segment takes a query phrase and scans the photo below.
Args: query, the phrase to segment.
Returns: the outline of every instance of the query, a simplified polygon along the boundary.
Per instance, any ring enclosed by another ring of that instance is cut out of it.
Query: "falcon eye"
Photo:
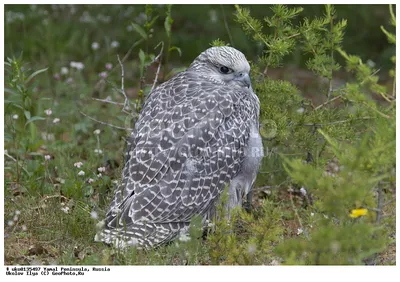
[[[231,71],[230,70],[229,68],[225,66],[221,66],[220,69],[221,73],[226,74],[227,74]]]

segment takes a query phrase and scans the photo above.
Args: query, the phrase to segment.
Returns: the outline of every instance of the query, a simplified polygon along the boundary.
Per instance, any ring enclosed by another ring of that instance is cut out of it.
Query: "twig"
[[[384,197],[382,189],[382,187],[381,183],[378,183],[378,198],[377,211],[376,223],[379,225],[382,218],[382,213],[384,201]]]
[[[130,48],[124,57],[123,56],[122,62],[124,63],[131,53],[134,48],[143,42],[143,39],[140,39],[140,40],[134,43]]]
[[[381,212],[381,210],[377,208],[365,207],[365,209],[372,211],[374,211],[378,213],[379,212]]]
[[[137,41],[133,44],[132,45],[121,61],[123,63],[125,62],[131,53],[134,48],[143,42],[143,39],[141,39]],[[116,70],[118,66],[114,66],[110,72],[108,73],[112,73]]]
[[[383,113],[369,105],[365,102],[363,102],[363,104],[380,115],[383,117],[388,118],[386,119],[390,119],[392,117],[390,116],[389,116]]]
[[[395,201],[395,199],[391,199],[393,200],[390,200],[384,203],[383,206],[385,206]]]
[[[157,61],[159,61],[159,62],[155,78],[150,92],[155,88],[156,83],[158,80],[159,73],[161,68],[161,61],[162,63],[161,57],[163,53],[164,46],[164,42],[162,41],[159,43],[161,44],[161,48],[160,52],[151,63],[151,64]],[[158,45],[154,48],[156,49],[158,46]]]
[[[302,222],[302,221],[294,204],[293,200],[293,196],[292,192],[289,192],[289,196],[291,203],[293,209],[295,213],[295,215],[301,228],[302,229],[305,236],[309,241],[310,239],[308,235],[308,233],[304,228]]]
[[[329,100],[328,100],[322,104],[321,104],[314,108],[314,110],[317,110],[334,101],[342,97],[342,95],[338,95],[340,96],[337,96]]]
[[[101,102],[108,103],[121,106],[125,104],[123,103],[115,102],[110,100],[104,99],[92,98],[92,100],[100,101]]]
[[[396,96],[396,74],[393,78],[392,94],[392,96],[394,100]]]
[[[117,58],[121,68],[121,89],[120,93],[122,93],[123,94],[125,99],[124,104],[123,110],[128,109],[130,109],[129,102],[129,101],[125,92],[124,87],[124,69],[123,64],[120,59],[119,55],[117,55]]]
[[[287,39],[288,39],[301,35],[301,33],[295,33],[297,34],[293,34],[287,37]],[[305,30],[308,31],[308,30],[309,29]]]
[[[234,44],[232,36],[230,32],[229,26],[227,22],[225,12],[222,4],[220,4],[223,16],[224,23],[226,31],[227,31],[231,46],[234,47]]]
[[[377,201],[378,201],[376,210],[375,208],[368,208],[366,209],[372,210],[376,212],[376,224],[379,225],[383,217],[382,212],[384,205],[384,197],[382,189],[382,183],[378,183],[378,197]],[[368,259],[366,263],[369,265],[376,265],[376,261],[378,257],[378,254],[376,253],[369,259]],[[375,234],[371,237],[374,239],[376,239],[377,235]]]
[[[138,91],[143,91],[145,83],[145,76],[150,65],[151,65],[155,62],[162,56],[162,52],[164,47],[164,43],[165,42],[161,41],[160,42],[154,49],[158,48],[158,47],[161,43],[161,51],[150,63],[146,64],[145,65],[142,76],[140,79],[140,90]],[[155,83],[158,79],[159,70],[157,70],[156,76],[151,90],[153,90],[153,88],[155,85]],[[161,60],[160,63],[161,65]],[[160,64],[159,67],[160,69]]]
[[[313,126],[318,127],[329,125],[344,123],[356,120],[364,120],[373,119],[373,117],[363,117],[361,118],[353,119],[349,119],[338,121],[336,121],[328,123],[308,123],[302,124],[305,126]]]
[[[122,130],[128,130],[132,131],[134,129],[129,128],[125,128],[121,127],[111,124],[107,123],[103,121],[100,121],[88,115],[81,111],[80,112],[81,114],[85,116],[94,121],[104,125],[110,126],[110,127]]]
[[[268,171],[263,172],[265,171],[261,171],[258,173],[263,174],[269,174],[277,172],[280,172],[284,170],[278,170],[280,169],[276,170]]]
[[[28,176],[31,176],[29,172],[13,157],[7,153],[5,152],[4,151],[4,155],[11,159],[12,160],[26,172]]]
[[[332,93],[333,91],[333,85],[332,87],[333,79],[334,60],[334,50],[333,35],[333,31],[334,27],[333,22],[333,16],[331,11],[329,16],[330,18],[331,37],[330,39],[331,47],[331,52],[330,56],[331,62],[331,75],[329,79],[329,87],[328,92],[327,99],[329,102]]]

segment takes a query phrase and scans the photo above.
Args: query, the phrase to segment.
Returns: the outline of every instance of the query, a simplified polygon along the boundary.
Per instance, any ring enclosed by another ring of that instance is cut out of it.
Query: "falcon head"
[[[209,77],[213,82],[220,84],[237,84],[243,87],[251,88],[251,83],[249,74],[250,70],[250,66],[243,53],[234,48],[226,46],[220,47],[212,47],[201,53],[193,62],[187,71],[192,71],[201,72],[205,76]]]

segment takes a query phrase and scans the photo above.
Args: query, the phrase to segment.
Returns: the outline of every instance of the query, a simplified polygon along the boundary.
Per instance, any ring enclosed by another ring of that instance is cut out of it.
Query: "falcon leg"
[[[246,201],[243,205],[244,209],[248,212],[250,213],[252,209],[252,204],[253,192],[250,190],[248,194],[246,196]]]

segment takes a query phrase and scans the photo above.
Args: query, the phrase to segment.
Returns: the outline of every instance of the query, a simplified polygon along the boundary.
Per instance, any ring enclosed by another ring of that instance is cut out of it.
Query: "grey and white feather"
[[[259,101],[252,89],[249,75],[250,67],[244,55],[233,47],[211,47],[198,56],[186,71],[180,73],[157,87],[148,95],[133,131],[128,140],[121,185],[117,190],[102,227],[94,239],[122,247],[133,245],[143,248],[151,248],[169,242],[188,229],[191,218],[196,214],[208,219],[226,185],[229,185],[229,198],[228,209],[241,205],[243,197],[249,193],[254,183],[263,153],[261,139],[259,133]]]

